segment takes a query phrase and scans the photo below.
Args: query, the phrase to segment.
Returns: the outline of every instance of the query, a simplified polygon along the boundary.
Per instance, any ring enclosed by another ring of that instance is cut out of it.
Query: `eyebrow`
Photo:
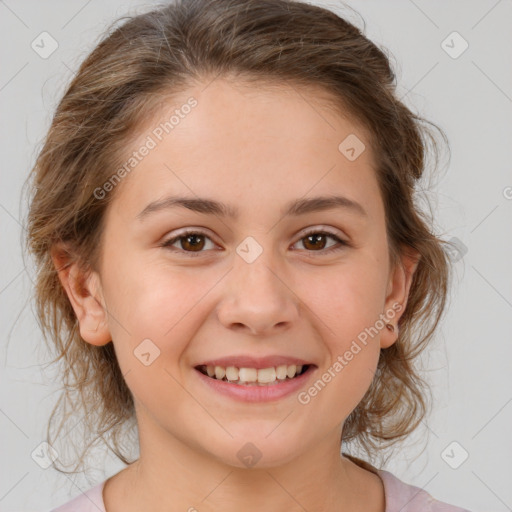
[[[173,196],[149,203],[136,217],[141,221],[150,214],[161,210],[179,207],[186,208],[198,213],[236,219],[239,217],[239,210],[232,206],[215,200],[204,198],[192,198]],[[343,209],[363,217],[368,217],[368,214],[361,204],[344,196],[333,195],[329,196],[322,196],[304,199],[299,199],[292,201],[286,205],[281,213],[284,216],[295,216],[338,208]]]

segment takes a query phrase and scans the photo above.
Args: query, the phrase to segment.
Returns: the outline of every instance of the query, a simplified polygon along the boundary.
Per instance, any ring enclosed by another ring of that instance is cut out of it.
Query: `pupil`
[[[197,248],[201,249],[202,247],[201,240],[198,244],[198,239],[202,239],[202,235],[197,235],[191,234],[193,235],[187,235],[185,238],[185,244],[190,244],[192,249],[193,248]],[[182,248],[186,248],[182,243]]]
[[[323,234],[312,234],[314,235],[309,235],[306,237],[308,241],[308,243],[312,241],[313,241],[313,248],[317,248],[320,246],[317,244],[315,244],[314,240],[317,239],[324,239],[319,241],[321,241],[325,242],[325,238]],[[323,244],[322,243],[322,247],[319,248],[323,248]]]

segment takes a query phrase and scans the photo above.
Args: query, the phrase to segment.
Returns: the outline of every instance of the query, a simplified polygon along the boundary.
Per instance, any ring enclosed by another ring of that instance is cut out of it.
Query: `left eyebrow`
[[[165,209],[169,209],[178,207],[185,208],[199,213],[237,219],[239,216],[239,210],[232,206],[215,200],[204,198],[196,198],[171,196],[160,200],[152,202],[145,207],[136,217],[141,221],[151,213]],[[282,212],[282,216],[297,216],[322,211],[340,208],[358,215],[367,218],[368,214],[361,204],[344,196],[331,195],[333,196],[322,196],[311,198],[294,200],[287,204]]]

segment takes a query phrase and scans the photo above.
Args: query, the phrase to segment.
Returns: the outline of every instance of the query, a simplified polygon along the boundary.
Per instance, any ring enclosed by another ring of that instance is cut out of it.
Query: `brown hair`
[[[376,375],[363,399],[345,421],[343,441],[357,441],[371,460],[376,453],[414,431],[427,412],[426,392],[431,391],[413,363],[431,339],[444,311],[451,270],[442,244],[448,244],[432,232],[433,219],[420,210],[415,196],[425,169],[427,152],[430,148],[438,166],[438,147],[429,122],[411,112],[397,97],[395,79],[388,56],[353,25],[329,10],[293,0],[184,0],[129,18],[117,28],[112,27],[91,54],[85,59],[59,103],[50,128],[31,173],[27,241],[37,263],[36,309],[44,336],[63,367],[63,391],[49,418],[46,441],[63,440],[68,404],[73,412],[83,411],[84,436],[94,436],[80,454],[78,468],[92,443],[102,439],[123,462],[129,464],[130,444],[123,448],[123,428],[134,423],[134,401],[118,366],[112,342],[98,348],[81,339],[76,317],[51,259],[51,249],[59,242],[66,242],[72,249],[69,254],[86,269],[96,269],[105,210],[117,190],[98,200],[93,191],[104,184],[122,162],[123,152],[141,124],[157,111],[162,99],[187,90],[191,83],[229,76],[246,83],[285,83],[297,86],[322,88],[339,108],[367,129],[377,169],[377,177],[384,202],[390,255],[394,264],[401,251],[412,246],[421,256],[412,284],[406,309],[400,319],[398,341],[381,352]],[[53,420],[60,421],[53,437]]]

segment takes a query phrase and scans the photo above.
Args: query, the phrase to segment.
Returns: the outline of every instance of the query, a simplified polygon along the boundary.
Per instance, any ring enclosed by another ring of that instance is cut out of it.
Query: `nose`
[[[273,270],[269,265],[270,261],[264,257],[265,252],[255,261],[249,264],[241,258],[237,258],[233,269],[228,275],[228,280],[223,298],[217,308],[217,315],[219,320],[226,328],[247,332],[254,335],[269,335],[289,329],[299,317],[299,307],[300,301],[292,289],[287,285],[285,273]]]

